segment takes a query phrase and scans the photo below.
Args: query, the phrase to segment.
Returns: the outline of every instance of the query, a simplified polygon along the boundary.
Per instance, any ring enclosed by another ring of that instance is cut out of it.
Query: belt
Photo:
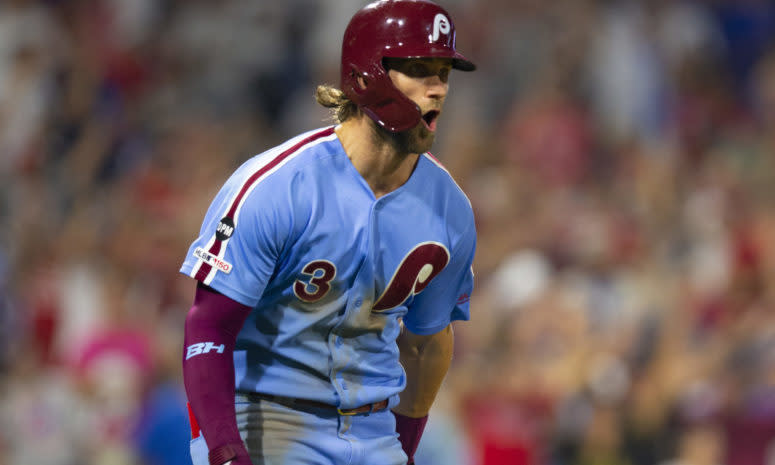
[[[283,405],[291,408],[300,409],[309,408],[330,410],[344,416],[351,416],[361,414],[368,414],[381,411],[388,407],[388,399],[354,408],[348,409],[344,409],[322,402],[307,399],[295,398],[258,393],[245,393],[246,397],[253,402],[260,400],[265,400]]]

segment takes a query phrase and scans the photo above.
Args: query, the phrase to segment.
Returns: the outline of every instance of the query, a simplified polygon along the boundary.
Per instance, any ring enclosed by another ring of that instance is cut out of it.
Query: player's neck
[[[346,121],[336,128],[336,133],[346,153],[356,169],[370,186],[376,198],[383,196],[399,188],[409,179],[416,165],[419,155],[403,151],[390,138],[386,138],[377,132],[375,126],[367,116]]]

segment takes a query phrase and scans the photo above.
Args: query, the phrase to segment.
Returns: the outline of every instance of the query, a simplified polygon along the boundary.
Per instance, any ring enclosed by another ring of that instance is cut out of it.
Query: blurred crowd
[[[454,74],[434,151],[469,195],[475,210],[479,232],[471,322],[456,324],[456,354],[417,456],[418,465],[775,465],[775,3],[763,0],[442,0],[456,21],[459,49],[479,65],[478,72]],[[340,37],[351,14],[366,2],[353,0],[3,0],[0,4],[0,465],[172,465],[188,463],[188,422],[180,373],[183,321],[193,295],[193,283],[176,272],[210,201],[228,174],[245,159],[300,132],[329,124],[328,114],[313,101],[315,84],[338,84]]]

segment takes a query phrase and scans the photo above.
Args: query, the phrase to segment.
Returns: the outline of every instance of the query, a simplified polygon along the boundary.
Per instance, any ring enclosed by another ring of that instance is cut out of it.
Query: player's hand
[[[222,446],[210,451],[208,459],[210,465],[252,465],[252,464],[247,451],[242,443],[234,445],[228,445]]]
[[[252,462],[249,457],[245,456],[240,456],[223,463],[223,464],[220,465],[253,465]]]
[[[229,461],[222,465],[252,465],[252,461],[247,457],[239,457]]]

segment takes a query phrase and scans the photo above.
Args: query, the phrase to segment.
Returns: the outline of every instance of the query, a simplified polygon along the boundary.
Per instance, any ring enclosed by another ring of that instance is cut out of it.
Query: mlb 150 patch
[[[230,273],[232,269],[232,265],[229,263],[208,252],[201,247],[197,247],[194,251],[194,255],[205,263],[212,266],[217,270],[226,273]]]

